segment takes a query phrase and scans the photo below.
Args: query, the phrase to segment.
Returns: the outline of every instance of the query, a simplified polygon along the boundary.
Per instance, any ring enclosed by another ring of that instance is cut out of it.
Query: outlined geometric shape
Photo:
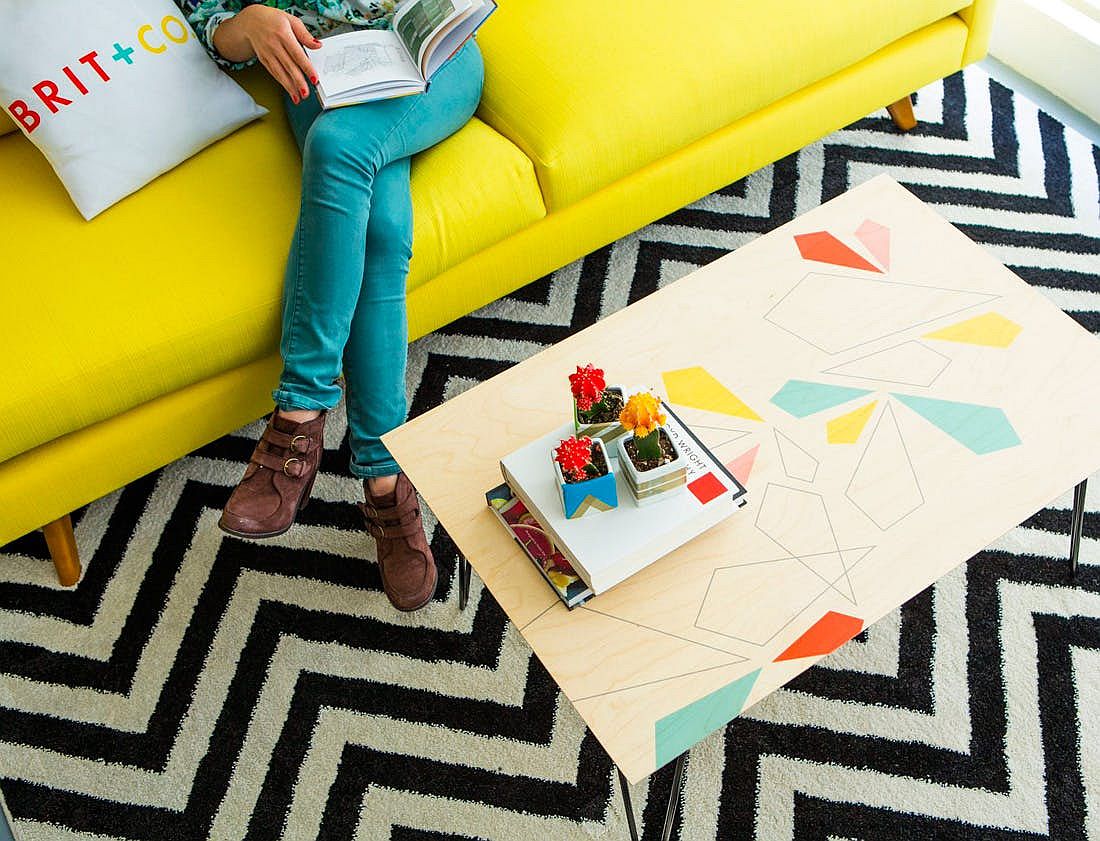
[[[862,630],[864,624],[862,619],[833,611],[829,611],[801,635],[772,662],[777,662],[829,654],[851,639]]]
[[[741,564],[714,570],[695,622],[696,627],[736,640],[759,646],[765,645],[793,621],[816,600],[829,590],[829,584],[797,558],[788,557],[753,563]],[[747,594],[768,592],[779,583],[783,584],[783,597],[751,598]]]
[[[742,485],[746,485],[751,474],[760,445],[758,444],[724,465],[730,472]]]
[[[1011,345],[1023,329],[1021,325],[995,312],[989,312],[930,333],[924,334],[925,338],[992,347],[1005,348]]]
[[[820,462],[804,449],[777,429],[775,429],[775,435],[782,465],[787,476],[793,479],[808,482],[813,482]]]
[[[829,444],[853,444],[857,442],[873,413],[878,401],[873,401],[865,405],[827,422],[826,427],[826,437]]]
[[[826,369],[822,372],[893,384],[930,387],[950,364],[950,358],[916,341],[910,341]]]
[[[771,397],[771,402],[789,414],[797,418],[803,418],[815,413],[828,409],[870,394],[869,390],[865,389],[792,379],[787,381],[776,394]]]
[[[826,230],[793,236],[802,257],[807,260],[880,273],[880,269],[869,262]]]
[[[740,714],[761,671],[758,668],[727,685],[658,720],[655,724],[656,767],[660,768],[675,759],[718,728],[723,726]]]
[[[795,560],[813,555],[816,561],[806,566],[841,595],[854,603],[855,598],[838,541],[832,527],[823,496],[817,492],[806,491],[769,482],[760,501],[755,526]]]
[[[701,366],[692,367],[664,372],[662,376],[670,403],[721,413],[756,421],[762,421],[761,417]]]
[[[714,569],[694,624],[697,628],[735,640],[757,646],[767,645],[816,601],[836,585],[846,587],[843,578],[874,549],[873,545],[840,550],[842,562],[839,568],[835,566],[836,552],[744,562]],[[784,598],[760,600],[747,599],[745,594],[773,590],[778,582],[782,584]],[[827,564],[834,574],[831,578],[825,577]]]
[[[1021,440],[1002,409],[996,407],[893,393],[894,397],[976,454],[986,454],[1019,445]]]
[[[728,491],[726,487],[711,471],[688,483],[688,490],[704,505]]]
[[[700,439],[705,446],[709,448],[712,452],[726,445],[753,434],[750,432],[727,427],[722,427],[689,422],[690,428],[698,434]]]
[[[882,339],[992,301],[996,295],[896,282],[883,282],[872,278],[810,273],[803,278],[764,315],[765,320],[826,353],[836,354]]]
[[[854,233],[856,237],[885,269],[889,271],[890,261],[890,228],[867,218]]]
[[[630,638],[644,655],[639,657],[623,657],[623,650],[610,647],[599,652],[590,652],[592,669],[571,682],[571,700],[577,701],[624,692],[646,685],[659,683],[738,664],[747,660],[746,656],[712,645],[695,642],[680,635],[670,633],[580,605],[570,612],[545,611],[525,626],[524,633],[541,644],[551,643],[566,633],[623,640]]]
[[[848,499],[881,529],[885,531],[924,504],[925,500],[891,406],[887,403],[861,456],[845,493]]]

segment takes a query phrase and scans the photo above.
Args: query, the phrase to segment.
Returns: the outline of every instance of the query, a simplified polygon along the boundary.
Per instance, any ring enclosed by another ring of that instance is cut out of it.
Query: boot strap
[[[253,453],[250,461],[276,471],[281,471],[287,476],[296,478],[301,476],[307,471],[307,464],[303,459],[293,456],[284,456],[274,453],[258,450]]]
[[[292,434],[280,431],[269,424],[262,434],[260,438],[277,447],[289,450],[292,455],[308,453],[312,448],[313,442],[309,436],[300,434]]]

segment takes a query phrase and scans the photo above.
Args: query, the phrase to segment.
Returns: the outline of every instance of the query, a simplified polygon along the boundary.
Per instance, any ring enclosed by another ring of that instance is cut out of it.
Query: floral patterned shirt
[[[320,37],[336,29],[351,26],[384,29],[391,28],[393,15],[402,0],[263,0],[262,4],[281,9],[301,19],[314,36]],[[255,58],[245,62],[232,62],[221,56],[213,46],[214,31],[223,21],[232,17],[245,6],[255,4],[255,0],[176,0],[197,34],[200,41],[218,64],[228,69],[241,69],[256,62]]]

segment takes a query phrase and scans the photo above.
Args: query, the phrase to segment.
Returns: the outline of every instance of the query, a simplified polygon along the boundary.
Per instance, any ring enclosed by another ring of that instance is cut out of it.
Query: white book
[[[394,14],[391,30],[378,30],[363,28],[322,38],[322,47],[308,52],[318,76],[317,93],[320,104],[326,109],[375,100],[426,92],[436,70],[469,39],[497,7],[495,0],[406,0]]]
[[[570,422],[502,458],[501,463],[502,476],[595,594],[600,594],[735,513],[747,500],[746,490],[664,403],[662,407],[668,418],[666,428],[677,449],[687,458],[687,485],[641,508],[635,502],[619,464],[615,461],[618,506],[610,511],[591,512],[574,520],[565,518],[551,461],[557,443],[575,432]]]

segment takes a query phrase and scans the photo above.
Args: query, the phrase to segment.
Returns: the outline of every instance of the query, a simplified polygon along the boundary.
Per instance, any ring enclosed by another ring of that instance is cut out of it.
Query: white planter
[[[605,454],[613,458],[618,458],[618,450],[614,445],[617,440],[628,433],[618,420],[600,423],[585,423],[580,420],[575,398],[573,398],[573,417],[576,437],[586,436],[599,440],[606,445]],[[618,392],[625,402],[625,391],[621,385],[613,385],[605,388],[605,392]]]
[[[625,443],[633,438],[630,434],[617,438],[616,445],[618,454],[620,469],[637,505],[642,506],[667,498],[667,494],[679,492],[686,487],[687,465],[685,457],[675,446],[676,458],[665,464],[647,471],[638,471],[625,449]],[[659,434],[663,431],[666,436],[669,434],[663,426],[651,434]]]

